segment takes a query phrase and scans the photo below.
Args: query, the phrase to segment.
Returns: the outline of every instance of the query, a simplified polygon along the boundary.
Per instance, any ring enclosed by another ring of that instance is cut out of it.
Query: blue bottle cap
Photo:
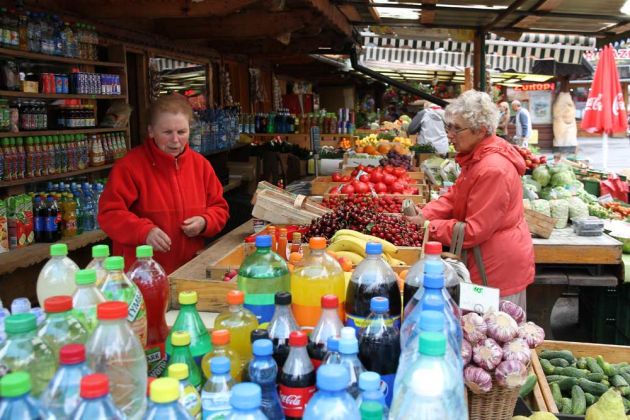
[[[359,377],[359,386],[360,390],[365,391],[372,391],[380,389],[381,378],[379,374],[375,372],[370,371],[366,371],[361,373]]]
[[[425,288],[436,289],[440,289],[444,287],[444,279],[443,274],[433,274],[425,273],[425,275],[423,281],[423,285]]]
[[[373,297],[370,302],[370,309],[372,312],[379,313],[383,313],[388,311],[389,309],[389,302],[387,298],[383,297]]]
[[[332,351],[337,352],[339,349],[339,339],[336,337],[330,336],[327,340],[327,351],[332,352]]]
[[[28,313],[31,309],[31,305],[30,301],[26,298],[24,297],[20,297],[22,298],[17,298],[12,301],[11,306],[11,313],[14,315],[22,313]]]
[[[382,254],[382,244],[379,242],[368,242],[366,245],[366,254],[371,255],[378,255]]]
[[[330,365],[321,365],[317,371],[317,387],[319,390],[332,391],[340,391],[346,389],[350,381],[349,370],[339,365]]]
[[[261,406],[261,387],[257,384],[249,382],[235,384],[231,391],[230,403],[233,408],[241,410],[252,410]]]
[[[224,374],[230,371],[230,361],[227,357],[222,356],[216,357],[211,359],[210,364],[212,374]]]
[[[255,242],[255,246],[258,247],[271,247],[272,242],[271,237],[270,235],[258,235],[260,236],[256,236]]]
[[[444,263],[441,261],[429,260],[424,262],[424,273],[427,274],[443,274],[444,272]]]
[[[358,342],[354,328],[350,327],[344,327],[341,331],[341,338],[339,341],[339,352],[342,354],[358,354]]]
[[[430,310],[423,310],[420,314],[419,324],[422,331],[430,331],[439,332],[444,331],[445,319],[443,312],[444,305],[442,304],[442,311]]]
[[[273,354],[273,344],[271,340],[267,339],[258,339],[253,344],[253,354],[257,356],[268,356]]]

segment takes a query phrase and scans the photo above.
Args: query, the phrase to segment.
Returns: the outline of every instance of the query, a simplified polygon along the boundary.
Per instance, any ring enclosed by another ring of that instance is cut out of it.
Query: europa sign
[[[516,86],[515,85],[514,90],[519,91],[538,91],[555,90],[555,83],[535,83],[533,84],[527,84],[520,86]]]

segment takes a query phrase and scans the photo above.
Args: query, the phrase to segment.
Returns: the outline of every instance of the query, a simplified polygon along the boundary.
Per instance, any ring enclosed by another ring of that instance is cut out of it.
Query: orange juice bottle
[[[276,253],[282,257],[283,259],[287,260],[288,237],[288,232],[286,228],[280,228],[279,231],[279,236],[277,244],[277,248]]]
[[[293,297],[293,312],[298,323],[303,329],[311,330],[316,326],[321,315],[321,297],[328,294],[335,294],[338,298],[340,320],[345,320],[344,306],[345,302],[345,275],[339,263],[332,257],[326,253],[326,239],[322,237],[314,237],[309,240],[310,254],[297,265],[291,275],[291,293]]]
[[[278,253],[277,252],[277,243],[276,230],[276,226],[270,225],[267,230],[271,238],[271,251]]]
[[[235,383],[240,382],[242,377],[241,359],[237,353],[230,348],[230,330],[222,329],[212,331],[211,341],[212,341],[213,350],[205,355],[202,359],[201,366],[204,377],[206,380],[211,376],[210,365],[210,360],[215,357],[223,356],[228,358],[230,361],[230,373]]]
[[[230,333],[231,339],[230,348],[240,356],[241,362],[241,368],[252,359],[252,346],[250,338],[252,331],[258,328],[258,321],[255,315],[250,311],[243,307],[244,301],[244,293],[239,290],[231,290],[227,295],[227,301],[229,305],[229,310],[218,315],[214,323],[214,328],[218,330],[227,329]]]

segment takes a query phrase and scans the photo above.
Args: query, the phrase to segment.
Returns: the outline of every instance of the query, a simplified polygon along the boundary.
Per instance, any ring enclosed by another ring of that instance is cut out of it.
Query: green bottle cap
[[[104,264],[106,270],[123,270],[124,266],[124,258],[120,256],[113,256],[105,259]]]
[[[50,246],[50,255],[53,256],[65,256],[69,253],[68,252],[67,244],[63,243],[58,243],[60,244],[54,244]]]
[[[29,136],[26,141],[27,141],[27,145],[32,145],[33,143],[33,138]]]
[[[360,406],[360,410],[361,420],[381,420],[383,417],[383,406],[379,403],[375,401],[363,401]]]
[[[15,146],[16,143],[15,138],[10,138],[10,144],[11,146]]]
[[[5,331],[9,334],[16,334],[28,332],[35,330],[37,327],[37,323],[35,315],[31,313],[20,313],[22,314],[11,315],[5,319]]]
[[[153,250],[152,246],[148,245],[141,245],[136,248],[136,257],[139,258],[149,258],[153,257]]]
[[[109,257],[110,254],[108,245],[96,245],[92,247],[92,257],[95,258],[104,258]]]
[[[92,269],[83,269],[85,270],[80,270],[76,272],[75,277],[75,281],[77,285],[87,285],[96,283],[96,271]]]
[[[421,332],[419,339],[419,348],[420,354],[431,356],[442,356],[445,354],[446,346],[446,338],[443,332]]]
[[[6,398],[17,397],[27,394],[31,391],[31,380],[30,375],[26,372],[21,371],[8,374],[1,379],[0,380],[0,397]]]

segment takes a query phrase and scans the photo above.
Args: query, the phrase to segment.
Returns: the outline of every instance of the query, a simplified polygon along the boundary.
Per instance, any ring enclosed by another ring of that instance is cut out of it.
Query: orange
[[[371,155],[378,154],[378,152],[374,146],[370,145],[369,145],[364,148],[364,153],[370,154]]]
[[[337,259],[342,268],[345,272],[349,272],[352,271],[353,267],[352,261],[346,257],[340,257]]]
[[[390,150],[390,149],[389,145],[383,143],[379,145],[377,151],[382,154],[387,154]]]

